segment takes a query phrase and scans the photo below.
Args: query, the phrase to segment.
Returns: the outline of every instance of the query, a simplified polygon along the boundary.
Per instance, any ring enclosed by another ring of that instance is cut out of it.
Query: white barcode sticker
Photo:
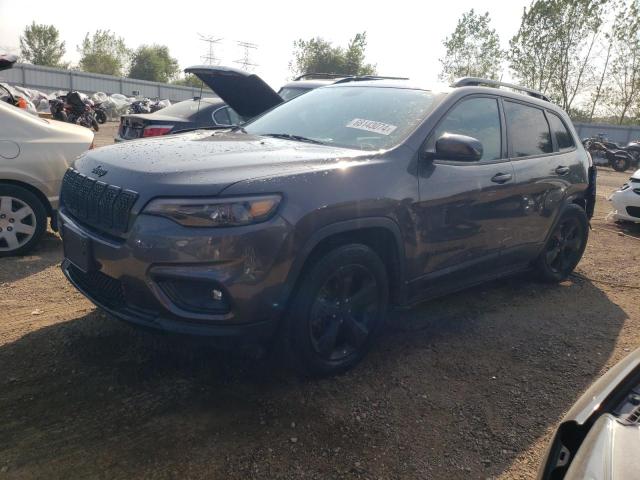
[[[390,135],[393,131],[397,129],[397,126],[375,121],[356,118],[347,123],[346,127],[358,129],[380,134],[383,135]]]

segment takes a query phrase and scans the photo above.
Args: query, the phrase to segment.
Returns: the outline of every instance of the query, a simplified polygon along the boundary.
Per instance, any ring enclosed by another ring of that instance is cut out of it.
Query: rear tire
[[[589,224],[586,212],[578,205],[570,204],[563,211],[544,248],[534,265],[537,276],[542,282],[555,283],[565,280],[577,266],[584,252],[588,240]]]
[[[283,325],[283,341],[288,362],[299,372],[308,375],[321,376],[335,374],[353,367],[364,357],[384,322],[388,306],[389,286],[386,268],[379,256],[370,248],[361,244],[347,244],[328,252],[307,269],[299,281],[299,287],[293,298]]]
[[[47,215],[46,208],[37,196],[28,190],[18,186],[2,184],[0,188],[0,257],[19,255],[24,255],[34,248],[40,240],[46,229],[47,221]]]

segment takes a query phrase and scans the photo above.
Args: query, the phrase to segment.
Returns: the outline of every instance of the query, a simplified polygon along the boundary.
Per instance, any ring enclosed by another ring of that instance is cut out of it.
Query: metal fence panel
[[[606,135],[610,141],[624,145],[625,145],[631,141],[640,139],[640,126],[636,125],[629,126],[605,124],[600,124],[578,123],[574,122],[574,125],[581,139],[592,137],[602,134]]]
[[[134,91],[145,97],[167,99],[173,102],[181,101],[200,95],[200,88],[181,86],[91,73],[72,70],[66,70],[36,65],[17,63],[14,68],[0,72],[0,81],[15,85],[36,89],[48,93],[59,90],[76,90],[89,94],[100,91],[109,94],[119,93],[132,97]],[[215,98],[215,94],[208,89],[204,89],[201,95]]]

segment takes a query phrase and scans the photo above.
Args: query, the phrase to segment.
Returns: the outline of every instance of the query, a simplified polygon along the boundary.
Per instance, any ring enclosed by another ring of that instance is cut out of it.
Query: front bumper
[[[219,229],[196,229],[183,227],[165,218],[143,215],[139,215],[126,238],[107,237],[81,224],[62,210],[58,216],[64,242],[65,227],[80,233],[90,245],[91,269],[84,271],[76,266],[71,259],[73,255],[66,251],[62,269],[69,281],[92,302],[119,319],[141,326],[174,333],[203,336],[268,338],[276,329],[282,312],[284,284],[288,270],[287,240],[290,229],[289,223],[277,216],[268,222],[248,227]],[[182,285],[208,285],[224,294],[224,310],[216,310],[196,308],[165,287],[168,281]]]
[[[640,194],[634,192],[634,187],[630,186],[629,187],[617,190],[607,198],[612,202],[613,210],[610,215],[612,216],[613,220],[620,221],[626,221],[640,223]],[[638,184],[634,184],[636,189]]]

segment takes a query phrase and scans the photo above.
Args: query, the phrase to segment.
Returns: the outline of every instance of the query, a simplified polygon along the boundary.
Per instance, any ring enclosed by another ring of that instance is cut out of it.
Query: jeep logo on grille
[[[104,169],[100,166],[96,166],[91,172],[99,177],[102,177],[108,173],[108,171]]]

